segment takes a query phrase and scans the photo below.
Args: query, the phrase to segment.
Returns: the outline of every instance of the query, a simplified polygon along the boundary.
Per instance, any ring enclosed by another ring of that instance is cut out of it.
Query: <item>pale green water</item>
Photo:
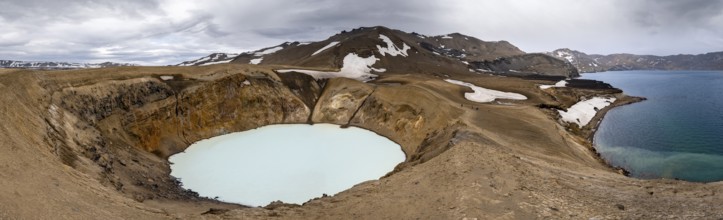
[[[323,194],[333,195],[364,181],[375,180],[389,172],[398,164],[405,160],[405,155],[399,145],[384,137],[370,131],[354,127],[342,129],[338,125],[326,124],[295,124],[293,125],[271,125],[248,131],[224,135],[200,141],[190,146],[186,151],[170,157],[172,176],[180,178],[184,188],[193,190],[201,195],[223,201],[255,206],[264,206],[273,201],[280,200],[284,202],[300,204]]]

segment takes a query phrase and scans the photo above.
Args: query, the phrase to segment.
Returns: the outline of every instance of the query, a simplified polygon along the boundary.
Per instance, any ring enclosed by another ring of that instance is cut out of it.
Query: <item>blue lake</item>
[[[326,124],[289,124],[287,125],[270,125],[247,131],[228,134],[196,142],[184,151],[170,157],[172,176],[179,178],[184,188],[193,190],[203,196],[217,199],[223,201],[253,206],[263,206],[278,200],[288,203],[300,204],[324,194],[333,195],[365,181],[378,179],[392,170],[398,164],[405,160],[405,155],[398,144],[373,132],[356,127],[342,128],[338,125]]]
[[[647,101],[615,108],[606,115],[594,137],[594,145],[603,158],[612,165],[622,167],[630,171],[633,177],[644,178],[674,178],[698,182],[723,181],[723,72],[717,71],[621,71],[585,74],[580,78],[604,81],[623,90],[627,95],[647,97]]]

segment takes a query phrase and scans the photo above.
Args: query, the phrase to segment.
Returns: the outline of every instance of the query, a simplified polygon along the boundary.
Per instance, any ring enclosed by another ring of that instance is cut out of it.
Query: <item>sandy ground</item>
[[[642,180],[625,177],[606,165],[590,150],[589,135],[602,116],[597,116],[589,126],[581,129],[561,124],[553,111],[539,105],[570,107],[580,96],[611,95],[629,101],[624,95],[592,90],[566,88],[538,89],[539,85],[549,82],[483,75],[458,75],[455,79],[492,89],[523,94],[528,100],[477,103],[466,100],[463,94],[472,90],[445,82],[439,77],[410,74],[396,74],[365,84],[351,80],[334,79],[320,84],[301,77],[282,83],[281,77],[266,68],[243,65],[215,65],[206,67],[135,67],[70,71],[52,71],[0,70],[0,151],[0,219],[393,219],[723,219],[723,183],[691,183],[673,180]],[[184,142],[225,132],[245,130],[264,124],[285,123],[306,123],[310,121],[353,125],[369,129],[400,143],[408,158],[386,177],[362,183],[336,195],[312,200],[301,206],[275,204],[262,208],[243,207],[195,197],[177,186],[168,175],[168,165],[163,156],[187,147]],[[323,87],[322,91],[294,89],[293,83]],[[151,132],[163,138],[158,140],[145,138],[143,134]],[[160,75],[177,75],[173,81],[159,80]],[[304,99],[316,101],[315,106],[304,106]],[[218,123],[233,118],[235,123]],[[245,80],[250,80],[251,86],[242,86]],[[229,110],[244,108],[243,113]]]

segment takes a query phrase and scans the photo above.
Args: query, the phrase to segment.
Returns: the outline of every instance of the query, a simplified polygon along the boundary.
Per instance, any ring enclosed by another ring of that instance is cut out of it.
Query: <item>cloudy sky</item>
[[[287,41],[318,41],[338,32],[362,26],[380,25],[405,31],[434,35],[458,32],[486,40],[507,40],[528,52],[549,51],[565,47],[597,54],[626,53],[664,55],[679,54],[694,54],[723,50],[723,0],[552,0],[548,1],[528,0],[505,1],[491,0],[266,0],[259,1],[245,0],[85,0],[71,1],[43,0],[1,0],[0,5],[0,59],[47,61],[94,62],[113,61],[152,65],[166,65],[200,57],[212,52],[241,52],[275,45]]]

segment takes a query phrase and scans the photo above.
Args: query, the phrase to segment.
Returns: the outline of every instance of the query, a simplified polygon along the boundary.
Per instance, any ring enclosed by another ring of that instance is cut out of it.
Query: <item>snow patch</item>
[[[174,76],[160,76],[160,79],[165,81],[169,80],[173,80],[174,78]]]
[[[211,57],[209,56],[205,56],[207,57],[204,57],[200,59],[187,64],[183,64],[182,66],[191,66],[201,63],[206,62],[211,60]]]
[[[401,56],[408,57],[407,50],[411,49],[410,46],[406,45],[406,43],[403,43],[403,47],[401,49],[394,44],[390,38],[384,35],[380,34],[379,38],[383,40],[387,46],[383,47],[379,45],[377,45],[379,52],[384,57],[386,53],[392,56],[403,55]]]
[[[230,59],[226,60],[212,62],[209,62],[201,64],[200,66],[206,66],[215,64],[219,64],[228,63],[232,61],[234,59]]]
[[[569,83],[565,80],[562,80],[558,82],[553,85],[540,85],[539,88],[544,89],[548,89],[554,87],[567,87],[565,86]]]
[[[51,104],[48,110],[48,111],[51,115],[52,116],[54,117],[52,118],[57,118],[58,116],[58,108],[55,104]]]
[[[613,98],[594,97],[588,100],[581,101],[568,108],[567,111],[558,110],[561,117],[562,121],[570,123],[575,123],[582,127],[588,124],[596,114],[600,110],[605,107],[613,103],[617,99]]]
[[[244,85],[251,85],[250,81],[246,80],[241,83]]]
[[[560,57],[566,59],[568,62],[573,63],[575,60],[573,55],[569,53],[562,51],[557,51],[556,53],[557,57]]]
[[[448,35],[445,35],[440,38],[445,39],[452,39],[454,38]]]
[[[316,71],[312,70],[292,69],[276,70],[281,73],[294,72],[304,73],[311,76],[316,79],[336,78],[339,77],[349,78],[365,82],[373,79],[377,77],[377,75],[371,73],[370,71],[381,72],[387,71],[381,68],[377,69],[372,67],[379,59],[373,55],[366,58],[359,57],[356,53],[351,53],[343,58],[343,65],[339,72]]]
[[[465,82],[456,80],[449,79],[445,79],[445,81],[454,84],[462,86],[466,86],[470,88],[475,92],[471,93],[465,93],[465,98],[468,100],[482,103],[495,101],[493,100],[497,99],[525,100],[528,98],[525,96],[517,93],[505,92],[483,88],[470,83]]]
[[[313,56],[322,52],[329,48],[333,47],[334,46],[335,46],[340,43],[339,41],[336,41],[332,42],[318,50],[311,54],[313,55],[310,56]]]
[[[261,63],[263,59],[263,57],[259,58],[253,59],[251,59],[249,63],[252,64],[257,65]]]
[[[267,49],[254,53],[254,56],[261,56],[274,53],[278,51],[283,49],[284,48],[280,46],[276,46],[278,47],[275,47]]]

